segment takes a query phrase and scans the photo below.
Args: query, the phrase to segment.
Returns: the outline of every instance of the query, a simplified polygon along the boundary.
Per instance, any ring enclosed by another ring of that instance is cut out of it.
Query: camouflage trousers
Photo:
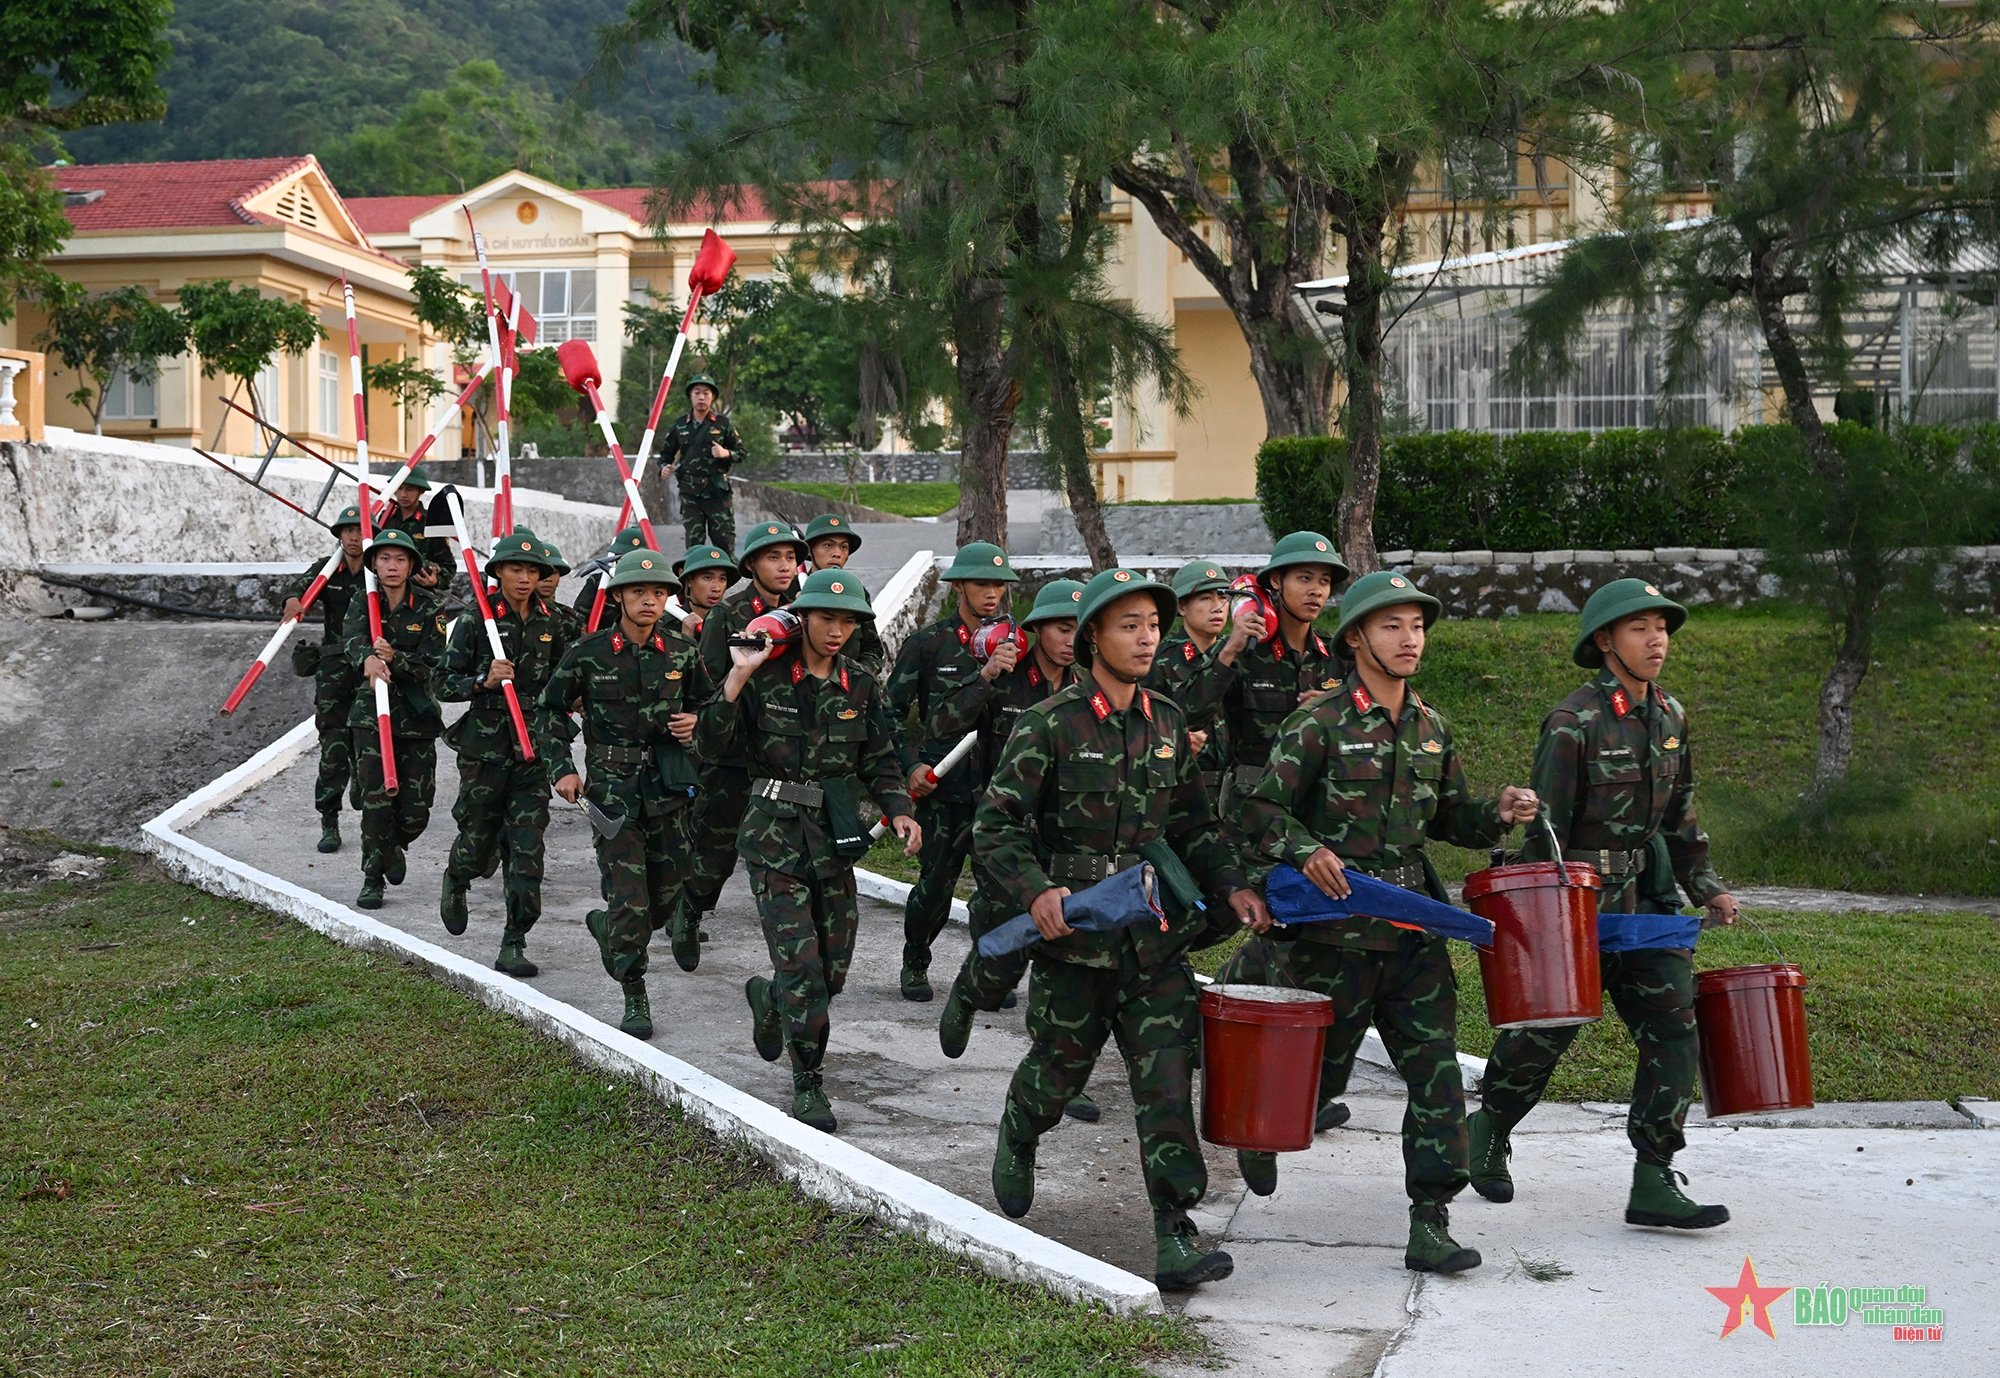
[[[314,792],[316,812],[324,819],[335,820],[343,809],[343,796],[355,787],[355,805],[358,809],[358,794],[354,774],[354,742],[347,724],[353,693],[352,684],[330,684],[322,674],[315,682],[315,721],[319,736],[319,760]]]
[[[1356,1054],[1372,1021],[1395,1067],[1406,1083],[1407,1097],[1401,1132],[1407,1195],[1415,1203],[1446,1203],[1467,1184],[1469,1151],[1463,1085],[1456,1049],[1456,979],[1444,939],[1401,931],[1394,950],[1368,950],[1310,941],[1281,941],[1275,944],[1299,986],[1332,997],[1335,1023],[1328,1029],[1322,1064],[1319,1100],[1323,1104],[1344,1094]]]
[[[1033,1044],[1014,1074],[1003,1115],[1004,1132],[1016,1143],[1031,1144],[1060,1121],[1065,1106],[1084,1090],[1106,1038],[1114,1038],[1124,1059],[1134,1101],[1142,1170],[1155,1215],[1190,1210],[1204,1195],[1208,1178],[1192,1111],[1192,1073],[1197,1024],[1195,985],[1187,965],[1178,961],[1150,969],[1141,968],[1129,942],[1121,945],[1120,967],[1112,970],[1047,959],[1035,960],[1025,1025]]]
[[[976,801],[972,797],[956,793],[947,796],[942,789],[915,803],[915,816],[925,839],[919,855],[919,877],[912,887],[905,904],[903,963],[917,970],[928,971],[932,948],[949,917],[951,902],[971,849],[971,830]]]
[[[853,956],[858,922],[857,893],[852,868],[843,868],[834,878],[801,878],[752,864],[747,870],[773,965],[773,992],[794,1074],[814,1072],[821,1066],[830,1031],[830,1003],[843,990]]]
[[[1033,948],[997,957],[983,957],[976,946],[981,938],[1013,916],[988,882],[984,867],[975,861],[973,865],[976,895],[969,907],[969,925],[973,944],[962,965],[956,981],[974,1009],[990,1013],[999,1010],[1008,993],[1016,988],[1027,972]]]
[[[1642,1160],[1666,1164],[1685,1144],[1683,1129],[1696,1084],[1698,1056],[1693,997],[1692,953],[1683,949],[1640,949],[1600,953],[1601,982],[1634,1040],[1639,1055],[1627,1121],[1628,1138]],[[1511,1130],[1540,1100],[1559,1059],[1582,1029],[1573,1027],[1505,1030],[1498,1035],[1482,1084],[1483,1105],[1498,1126]]]
[[[511,756],[480,759],[459,757],[460,785],[451,813],[458,827],[446,864],[446,873],[462,890],[475,878],[491,874],[497,864],[504,863],[504,890],[507,933],[524,937],[540,917],[546,829],[549,819],[548,771],[545,762],[524,762]]]
[[[746,767],[719,763],[702,771],[700,789],[692,805],[693,814],[687,825],[692,841],[692,854],[685,886],[685,901],[695,916],[713,911],[725,883],[736,867],[741,823],[748,804],[750,776]]]
[[[608,975],[620,982],[643,977],[648,969],[648,946],[653,932],[669,923],[680,900],[687,859],[684,807],[661,814],[632,814],[614,838],[595,837],[595,847],[608,919],[599,952]]]
[[[726,491],[718,495],[704,494],[691,496],[684,486],[679,493],[686,547],[690,550],[702,545],[713,545],[725,551],[735,551],[736,537],[732,495]]]
[[[359,780],[361,803],[362,868],[365,876],[381,877],[387,868],[389,854],[414,842],[427,828],[435,795],[437,746],[435,738],[396,738],[392,741],[399,788],[393,796],[385,790],[377,729],[373,727],[351,729],[356,773]]]

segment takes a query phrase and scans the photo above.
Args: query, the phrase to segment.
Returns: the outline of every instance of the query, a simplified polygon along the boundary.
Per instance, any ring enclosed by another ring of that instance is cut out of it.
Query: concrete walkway
[[[1197,1220],[1236,1256],[1236,1276],[1177,1302],[1200,1321],[1230,1373],[1283,1375],[1414,1374],[1498,1357],[1492,1372],[1653,1373],[1661,1344],[1725,1373],[1878,1371],[1886,1361],[1940,1373],[1989,1372],[2000,1310],[2000,1138],[1944,1104],[1824,1108],[1757,1127],[1692,1124],[1684,1166],[1698,1198],[1726,1200],[1737,1217],[1727,1228],[1686,1237],[1627,1228],[1621,1218],[1629,1164],[1620,1106],[1544,1106],[1516,1137],[1517,1202],[1497,1207],[1468,1194],[1454,1206],[1454,1234],[1485,1253],[1486,1266],[1458,1279],[1417,1281],[1400,1266],[1405,1224],[1399,1145],[1400,1088],[1379,1069],[1362,1068],[1353,1093],[1354,1121],[1285,1160],[1278,1195],[1246,1197],[1228,1153],[1210,1150],[1211,1196]],[[963,1061],[944,1060],[934,1042],[935,1005],[910,1005],[896,993],[900,914],[866,899],[853,979],[835,1008],[827,1084],[847,1141],[985,1205],[991,1142],[1008,1078],[1026,1046],[1017,1010],[983,1018]],[[1031,1227],[1124,1268],[1151,1273],[1149,1217],[1133,1142],[1130,1096],[1114,1056],[1092,1083],[1106,1116],[1098,1126],[1065,1123],[1045,1140]],[[739,877],[727,889],[698,973],[681,973],[658,941],[650,979],[659,1046],[775,1105],[789,1104],[789,1077],[751,1049],[742,979],[769,966],[746,886]],[[1703,1289],[1735,1282],[1747,1253],[1765,1285],[1922,1286],[1947,1315],[1943,1342],[1898,1345],[1880,1328],[1797,1329],[1788,1297],[1774,1312],[1780,1349],[1758,1332],[1715,1338],[1727,1310]],[[359,884],[354,820],[341,854],[314,853],[309,765],[297,765],[190,830],[196,839],[346,904]],[[586,825],[579,811],[555,805],[543,918],[529,945],[543,972],[534,987],[615,1023],[621,1004],[580,921],[597,896]],[[475,885],[472,929],[456,940],[443,932],[434,909],[456,773],[446,769],[432,829],[411,852],[410,878],[375,917],[472,958],[490,960],[500,930],[498,880]],[[956,966],[966,939],[954,928],[941,943],[939,969]]]

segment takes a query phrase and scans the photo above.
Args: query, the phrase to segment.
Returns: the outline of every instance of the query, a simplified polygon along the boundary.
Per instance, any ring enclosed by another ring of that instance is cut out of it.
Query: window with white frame
[[[330,436],[338,436],[341,431],[341,358],[331,350],[322,349],[317,351],[316,374],[316,393],[318,426],[321,432]]]
[[[105,388],[102,420],[109,421],[150,420],[157,418],[157,397],[155,380],[135,378],[121,368],[114,373]]]
[[[495,278],[504,279],[539,323],[538,344],[546,346],[572,339],[594,341],[597,337],[597,289],[595,269],[587,268],[562,269],[512,269],[494,273]],[[461,273],[461,283],[477,295],[483,292],[482,280],[477,272]]]
[[[256,409],[261,417],[274,426],[283,426],[283,377],[284,371],[282,358],[273,358],[255,378]]]

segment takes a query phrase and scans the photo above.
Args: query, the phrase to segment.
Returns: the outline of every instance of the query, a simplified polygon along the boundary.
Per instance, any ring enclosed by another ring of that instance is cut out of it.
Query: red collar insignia
[[[1043,682],[1043,678],[1037,666],[1031,662],[1028,666],[1028,679],[1031,687],[1040,687]]]
[[[973,634],[961,619],[956,626],[957,635],[962,647],[970,648]]]
[[[795,686],[801,683],[806,674],[801,661],[795,660],[791,666],[791,683]]]
[[[1312,634],[1312,640],[1315,648],[1319,656],[1325,657],[1329,654],[1327,646],[1324,640],[1316,632]]]
[[[1112,709],[1101,690],[1093,693],[1089,701],[1097,719],[1101,722],[1107,719]]]
[[[620,632],[614,630],[611,639],[611,647],[614,653],[622,653],[627,643]]]
[[[757,594],[753,593],[750,600],[754,614],[760,615],[766,611],[766,606],[761,596]]]
[[[1153,719],[1150,696],[1145,690],[1141,689],[1138,693],[1139,706],[1143,715],[1150,724]]]
[[[1351,694],[1352,700],[1358,711],[1365,714],[1371,710],[1374,705],[1372,697],[1363,685],[1357,683],[1353,688]]]
[[[651,644],[654,650],[658,652],[664,653],[667,648],[663,636],[656,632],[651,639]]]
[[[1192,662],[1197,658],[1198,652],[1193,643],[1190,641],[1183,644],[1183,650],[1184,660]]]
[[[847,668],[843,665],[840,669],[840,682],[843,692],[851,692],[850,682]]]
[[[1628,714],[1631,708],[1631,702],[1622,686],[1612,692],[1610,701],[1616,715],[1621,719]]]

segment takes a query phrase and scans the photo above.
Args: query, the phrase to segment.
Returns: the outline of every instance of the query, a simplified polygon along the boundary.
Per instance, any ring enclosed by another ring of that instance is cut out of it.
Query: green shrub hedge
[[[1749,500],[1760,480],[1772,481],[1796,462],[1799,437],[1788,424],[1743,428],[1729,436],[1703,429],[1530,432],[1506,437],[1463,431],[1411,434],[1387,440],[1376,510],[1376,544],[1383,550],[1514,550],[1762,546],[1770,543],[1755,530],[1761,505]],[[1257,496],[1273,536],[1304,528],[1330,532],[1345,473],[1345,441],[1337,437],[1278,437],[1264,443],[1257,456]],[[1968,507],[1959,512],[1974,543],[2000,543],[2000,425],[1973,428],[1909,427],[1896,434],[1929,468],[1950,468],[1960,478]],[[1854,432],[1842,425],[1834,430],[1841,443]]]

